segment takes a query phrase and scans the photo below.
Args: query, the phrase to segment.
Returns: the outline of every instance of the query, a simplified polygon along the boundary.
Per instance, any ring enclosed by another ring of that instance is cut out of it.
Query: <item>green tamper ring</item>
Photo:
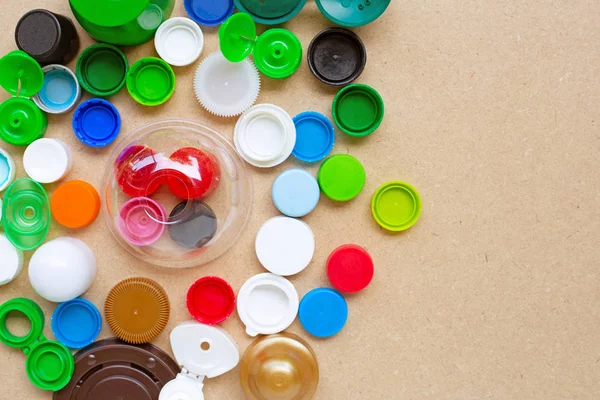
[[[0,341],[9,347],[21,349],[27,355],[26,364],[26,371],[29,379],[35,386],[43,390],[58,391],[67,385],[71,379],[74,369],[74,359],[69,350],[63,345],[57,342],[48,340],[43,336],[44,315],[40,307],[31,300],[23,298],[17,298],[8,301],[0,306]],[[31,325],[31,330],[24,336],[20,337],[12,334],[7,327],[7,318],[11,312],[21,313],[28,319]]]

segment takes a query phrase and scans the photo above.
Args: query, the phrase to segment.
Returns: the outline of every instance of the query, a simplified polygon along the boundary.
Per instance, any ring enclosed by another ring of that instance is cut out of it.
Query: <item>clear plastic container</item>
[[[165,267],[182,268],[202,265],[219,257],[235,243],[246,226],[252,207],[252,185],[248,169],[230,141],[214,129],[201,123],[177,120],[170,120],[153,123],[141,128],[128,136],[114,149],[106,169],[103,186],[103,212],[107,225],[118,242],[133,255],[149,263]]]

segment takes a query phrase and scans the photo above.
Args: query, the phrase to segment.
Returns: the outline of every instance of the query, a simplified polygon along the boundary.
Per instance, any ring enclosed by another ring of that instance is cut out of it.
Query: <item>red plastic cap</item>
[[[221,173],[219,163],[213,155],[199,149],[187,147],[179,149],[170,156],[171,161],[175,162],[180,169],[179,173],[174,173],[169,176],[168,185],[173,194],[183,199],[196,199],[210,195],[217,187],[220,181]]]
[[[361,291],[369,285],[374,275],[374,264],[370,254],[362,247],[357,245],[349,244],[338,247],[332,252],[327,262],[327,270],[330,281],[334,287],[340,291],[349,293]]]
[[[206,324],[217,324],[223,322],[230,316],[234,309],[235,305],[235,295],[233,290],[229,284],[223,279],[216,277],[209,276],[201,278],[194,283],[190,288],[187,295],[187,306],[190,313],[197,321]]]

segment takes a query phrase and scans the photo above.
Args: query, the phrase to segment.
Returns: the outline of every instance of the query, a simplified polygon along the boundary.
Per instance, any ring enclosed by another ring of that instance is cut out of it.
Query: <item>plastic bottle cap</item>
[[[230,285],[224,280],[220,278],[212,276],[208,276],[199,279],[191,286],[187,294],[187,307],[191,315],[198,321],[205,324],[218,324],[226,320],[231,314],[235,307],[235,295]]]
[[[303,112],[293,118],[296,129],[296,143],[292,153],[298,159],[305,162],[316,162],[322,160],[330,153],[334,146],[335,142],[335,135],[333,125],[329,119],[320,113],[314,112]]]
[[[254,341],[247,349],[242,358],[241,365],[241,385],[248,400],[278,400],[282,399],[311,400],[316,392],[319,381],[319,369],[316,355],[310,345],[304,340],[298,336],[290,333],[283,333],[259,338]]]
[[[197,99],[203,107],[211,113],[223,117],[232,117],[241,114],[252,106],[258,97],[260,90],[260,76],[252,61],[247,59],[235,64],[228,61],[219,51],[205,58],[196,71],[194,82],[194,87]]]
[[[47,117],[35,104],[32,100],[18,97],[13,97],[0,104],[0,139],[10,144],[17,146],[26,146],[44,135],[47,127]]]
[[[6,191],[2,205],[2,223],[7,237],[14,246],[22,250],[32,250],[39,246],[45,239],[50,227],[50,213],[48,197],[45,190],[39,183],[27,178],[23,178],[17,180],[10,185]]]
[[[23,166],[27,174],[32,179],[40,183],[53,183],[65,177],[70,171],[72,164],[72,154],[70,149],[65,143],[58,139],[41,138],[35,141],[28,146],[25,151],[23,157]]]
[[[96,306],[89,301],[81,298],[77,298],[70,301],[62,303],[56,308],[52,316],[52,330],[55,336],[61,343],[70,348],[77,349],[85,347],[95,341],[101,331],[102,323],[102,318]]]
[[[167,219],[165,210],[162,205],[151,199],[146,197],[138,197],[128,200],[122,207],[119,213],[118,229],[125,240],[134,245],[139,246],[147,246],[152,244],[159,240],[165,229]]]
[[[51,114],[60,114],[69,112],[74,108],[81,98],[82,93],[80,85],[75,74],[68,68],[62,65],[52,64],[43,68],[44,74],[44,83],[42,89],[33,97],[33,101],[41,110]]]
[[[17,298],[8,301],[0,306],[0,341],[9,347],[21,349],[26,355],[26,363],[25,368],[29,379],[35,386],[42,390],[55,391],[60,390],[70,382],[74,369],[74,361],[70,351],[63,345],[57,342],[48,340],[43,336],[44,314],[40,307],[31,300],[23,298]],[[7,316],[14,311],[23,314],[29,321],[32,329],[24,336],[15,336],[7,329]]]
[[[303,221],[296,219],[282,216],[278,216],[270,219],[262,225],[257,234],[255,242],[255,247],[257,256],[262,265],[270,272],[282,276],[289,276],[297,274],[306,268],[310,263],[313,257],[315,250],[315,238],[310,226]]]
[[[0,85],[7,91],[14,96],[27,97],[32,97],[41,90],[44,82],[44,74],[40,65],[31,57],[26,53],[19,50],[15,50],[0,58]]]
[[[7,151],[0,149],[0,192],[4,191],[13,181],[16,173],[16,167],[13,159]]]
[[[13,246],[4,234],[0,234],[0,253],[2,256],[0,259],[0,286],[7,284],[14,280],[22,272],[24,259],[22,251]]]
[[[84,102],[78,107],[73,116],[73,129],[78,139],[85,145],[96,148],[100,148],[110,145],[117,137],[121,128],[121,117],[116,107],[106,100],[102,99],[91,99]]]
[[[126,342],[136,344],[146,343],[156,338],[164,329],[168,322],[170,314],[170,307],[168,298],[163,288],[156,282],[146,278],[130,278],[119,283],[110,291],[105,304],[105,318],[114,334],[120,339]]]
[[[171,238],[180,245],[187,249],[192,249],[199,248],[208,244],[215,235],[218,227],[217,218],[213,210],[206,204],[197,200],[184,201],[175,206],[169,216],[169,221],[168,230]]]
[[[355,2],[359,5],[350,5],[350,1],[346,2],[348,6],[338,0],[316,0],[317,5],[323,15],[335,24],[347,27],[359,27],[373,22],[383,14],[392,0],[359,0]]]
[[[348,201],[353,199],[358,196],[364,187],[366,180],[366,174],[363,166],[357,159],[351,156],[342,154],[337,154],[326,159],[321,166],[318,173],[318,181],[321,189],[324,194],[331,199],[337,201]]]
[[[215,26],[220,24],[233,14],[234,10],[234,5],[233,0],[218,0],[209,2],[202,0],[184,0],[184,6],[187,13],[194,21],[202,25],[209,26]]]
[[[56,221],[65,227],[74,229],[85,227],[93,223],[99,214],[100,206],[100,198],[98,193],[94,187],[88,183],[80,180],[64,182],[56,189],[51,198],[50,205],[52,214]]]
[[[176,81],[174,72],[170,65],[158,58],[152,57],[147,57],[139,60],[131,66],[127,76],[127,87],[132,98],[140,104],[147,106],[157,106],[164,103],[169,100],[175,91]]]
[[[309,67],[314,76],[322,82],[329,85],[343,86],[348,84],[358,78],[361,74],[366,66],[367,56],[366,49],[361,39],[353,32],[347,29],[341,28],[328,28],[316,35],[309,45],[308,54],[308,61]]]
[[[240,318],[246,327],[247,334],[254,337],[260,334],[271,334],[278,333],[288,328],[296,318],[298,311],[299,300],[297,292],[292,283],[283,277],[269,273],[264,273],[253,276],[243,285],[238,294],[237,309]]]
[[[316,337],[325,338],[333,336],[342,330],[346,323],[348,315],[348,309],[347,304],[344,298],[341,294],[334,290],[326,288],[318,288],[312,290],[305,295],[300,303],[299,312],[299,318],[302,325],[307,332]]]
[[[151,184],[151,175],[158,169],[157,155],[153,150],[145,146],[137,145],[130,145],[124,149],[115,161],[115,178],[124,193],[131,197],[137,197],[151,194],[158,188]]]
[[[354,84],[345,87],[338,92],[334,98],[332,108],[334,121],[338,128],[350,136],[361,137],[369,135],[377,129],[383,120],[384,114],[384,104],[382,98],[376,90],[369,86],[360,84]]]
[[[148,6],[149,0],[103,0],[97,1],[92,4],[87,0],[70,0],[72,8],[85,19],[94,24],[103,27],[117,27],[128,23],[138,18]]]
[[[31,258],[28,271],[30,283],[38,295],[49,301],[58,303],[68,301],[80,296],[90,288],[95,279],[97,271],[96,259],[91,249],[83,241],[69,237],[59,237],[44,244],[37,249]]]
[[[272,198],[275,205],[279,211],[287,216],[296,218],[305,216],[315,209],[319,201],[320,195],[320,189],[317,181],[308,171],[301,169],[290,169],[280,174],[276,179],[272,188]]]
[[[276,1],[254,0],[234,0],[236,8],[242,12],[250,15],[253,19],[255,21],[262,24],[271,25],[281,24],[293,18],[300,12],[306,3],[306,0],[280,0]]]
[[[391,181],[378,188],[373,197],[371,206],[372,212],[374,218],[380,226],[390,231],[403,231],[413,226],[418,220],[421,214],[422,204],[420,196],[417,190],[411,185],[405,182],[397,181]]]
[[[374,274],[374,263],[369,253],[363,248],[357,245],[350,244],[339,247],[332,252],[327,261],[327,271],[329,279],[333,286],[340,291],[351,293],[360,291],[366,288],[370,283]]]
[[[186,199],[194,199],[206,197],[213,193],[219,185],[221,177],[221,170],[220,165],[216,157],[208,151],[199,149],[194,147],[184,147],[175,151],[167,160],[157,157],[159,172],[167,174],[167,184],[172,193],[181,198]]]
[[[291,154],[296,142],[296,130],[293,120],[286,111],[279,107],[271,104],[258,104],[247,111],[239,118],[234,131],[234,140],[236,148],[242,157],[251,165],[264,168],[277,166],[285,161]]]
[[[107,97],[116,94],[125,86],[128,69],[128,61],[124,53],[116,47],[108,44],[100,43],[89,46],[83,51],[78,58],[76,65],[76,74],[82,87],[93,96]]]
[[[157,52],[162,59],[173,66],[186,66],[196,61],[199,57],[203,49],[204,43],[204,37],[201,29],[196,23],[188,18],[182,17],[175,17],[167,20],[160,26],[156,33],[155,40],[155,47]]]

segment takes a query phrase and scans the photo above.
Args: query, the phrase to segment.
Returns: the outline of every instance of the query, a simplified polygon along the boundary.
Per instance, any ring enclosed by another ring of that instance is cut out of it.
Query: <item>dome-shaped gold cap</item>
[[[314,395],[318,386],[319,372],[316,356],[309,344],[301,338],[293,334],[281,333],[260,338],[253,342],[246,351],[241,362],[241,383],[248,400],[310,400]]]

